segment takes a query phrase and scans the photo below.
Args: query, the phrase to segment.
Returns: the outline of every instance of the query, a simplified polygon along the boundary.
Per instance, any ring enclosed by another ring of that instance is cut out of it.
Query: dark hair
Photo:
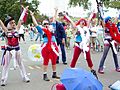
[[[59,11],[58,16],[64,16],[62,12],[60,12]]]
[[[67,26],[66,25],[63,21],[62,24],[63,26]]]
[[[7,16],[6,21],[5,19],[4,25],[7,26],[10,21],[14,20],[14,18],[13,17]]]

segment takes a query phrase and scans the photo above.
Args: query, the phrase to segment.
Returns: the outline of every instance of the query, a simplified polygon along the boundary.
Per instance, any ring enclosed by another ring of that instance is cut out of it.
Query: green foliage
[[[79,6],[77,5],[82,6],[86,9],[87,9],[89,4],[88,1],[90,0],[70,0],[69,3],[70,6]]]
[[[79,6],[77,5],[82,6],[86,9],[88,9],[90,5],[89,1],[88,3],[89,0],[70,0],[69,3],[70,6]],[[100,1],[104,3],[103,4],[107,7],[115,8],[120,9],[120,0],[102,0]],[[91,0],[91,1],[92,1],[93,0]]]
[[[21,11],[20,0],[4,0],[0,0],[0,19],[4,21],[7,15],[13,16],[14,17],[17,22],[20,16]],[[38,8],[39,3],[40,4],[39,0],[32,0],[32,2],[26,2],[26,0],[21,0],[23,2],[21,3],[24,7],[29,6],[29,9],[34,12],[35,12],[36,17],[37,16],[41,16],[40,13],[37,8]],[[28,14],[27,22],[25,23],[31,23],[32,21],[30,15]]]
[[[119,9],[120,9],[120,0],[110,0],[108,1],[106,0],[104,3],[105,6],[108,7]]]
[[[13,4],[15,4],[14,0],[0,0],[0,19],[5,20],[3,19],[7,16],[5,15],[9,13],[10,14],[14,11],[10,9],[16,5]],[[10,13],[10,11],[11,11],[11,12]]]

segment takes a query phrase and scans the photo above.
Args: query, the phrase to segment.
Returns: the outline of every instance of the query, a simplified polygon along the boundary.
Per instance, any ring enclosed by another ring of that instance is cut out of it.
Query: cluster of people
[[[66,42],[67,48],[70,48],[70,40],[72,36],[72,35],[75,31],[74,39],[75,37],[74,47],[74,51],[72,59],[70,65],[71,68],[75,68],[76,63],[82,51],[84,53],[84,57],[86,60],[91,72],[98,78],[95,70],[93,67],[93,63],[91,58],[90,51],[91,45],[93,48],[93,52],[97,47],[98,51],[99,49],[103,50],[103,55],[100,61],[100,63],[98,71],[100,74],[104,74],[104,68],[103,68],[106,57],[110,47],[111,47],[113,54],[115,65],[115,70],[120,73],[120,69],[117,56],[117,52],[116,47],[118,42],[119,44],[120,40],[120,35],[118,30],[120,26],[117,27],[111,20],[111,17],[109,17],[105,18],[105,22],[101,21],[100,20],[98,26],[96,26],[96,21],[94,21],[91,17],[87,20],[83,18],[82,18],[77,22],[73,22],[68,15],[65,14],[60,16],[61,19],[65,19],[70,23],[66,25],[66,28],[64,24],[57,21],[57,13],[58,9],[56,7],[55,10],[55,15],[47,20],[47,19],[43,21],[42,25],[39,25],[32,11],[29,10],[31,15],[34,26],[37,30],[38,34],[42,36],[43,42],[41,46],[40,46],[42,49],[41,54],[42,52],[43,62],[43,80],[47,81],[51,81],[48,77],[47,72],[49,60],[51,60],[52,64],[52,71],[53,69],[52,78],[60,79],[58,78],[61,78],[57,75],[56,68],[56,64],[59,64],[59,51],[58,47],[59,45],[62,53],[62,61],[64,65],[67,65],[66,57],[65,44]],[[25,42],[24,35],[24,31],[20,30],[22,29],[23,17],[20,17],[19,22],[18,20],[18,25],[15,24],[15,21],[13,17],[8,17],[4,24],[0,19],[0,26],[1,26],[4,33],[4,36],[6,40],[6,45],[2,48],[4,51],[2,58],[2,62],[1,63],[3,67],[2,74],[1,82],[1,86],[5,86],[7,84],[9,65],[10,61],[12,57],[12,52],[14,49],[15,53],[14,52],[15,59],[20,69],[22,78],[24,82],[30,82],[30,80],[27,75],[22,61],[20,50],[19,41],[19,40],[21,36]],[[28,7],[25,7],[21,16],[26,15],[23,13],[27,13],[28,9]],[[31,33],[35,32],[34,31],[31,25]],[[98,40],[98,44],[97,45],[96,40]],[[31,41],[33,38],[32,37],[31,35]]]

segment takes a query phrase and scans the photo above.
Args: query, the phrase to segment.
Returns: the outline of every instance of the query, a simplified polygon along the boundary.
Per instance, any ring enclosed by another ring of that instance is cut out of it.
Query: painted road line
[[[51,79],[49,82],[53,82]]]
[[[27,62],[27,60],[26,59],[22,59],[22,61]]]
[[[15,70],[15,68],[10,68],[11,71]]]
[[[32,66],[28,66],[29,69],[33,70],[34,68]]]
[[[60,81],[60,79],[55,79],[56,81]]]
[[[42,68],[39,66],[35,66],[35,68],[40,69]]]

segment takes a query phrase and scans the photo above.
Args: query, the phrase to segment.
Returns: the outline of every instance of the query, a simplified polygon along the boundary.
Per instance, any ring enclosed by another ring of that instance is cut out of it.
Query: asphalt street
[[[23,82],[18,68],[15,71],[13,68],[13,60],[11,60],[9,73],[8,82],[6,86],[5,87],[1,87],[0,85],[0,90],[51,90],[52,85],[56,83],[60,83],[60,80],[54,79],[51,78],[52,74],[51,64],[49,64],[48,71],[48,77],[51,79],[50,82],[47,82],[42,79],[43,72],[42,69],[42,63],[39,61],[31,61],[27,53],[29,46],[36,43],[38,44],[40,43],[39,41],[35,42],[36,41],[31,41],[28,39],[27,38],[26,43],[22,42],[20,42],[20,44],[22,52],[22,57],[27,73],[31,80],[30,83],[27,83]],[[105,68],[105,74],[101,75],[97,73],[100,81],[101,81],[104,87],[104,89],[102,90],[111,90],[108,87],[109,85],[114,83],[115,81],[120,80],[120,73],[115,71],[114,64],[114,63],[111,50],[110,50],[107,57],[104,68]],[[60,76],[64,70],[65,68],[69,68],[70,63],[72,58],[73,52],[73,46],[72,42],[74,41],[71,41],[71,47],[68,51],[68,49],[66,49],[67,56],[67,60],[68,64],[63,66],[62,61],[60,57],[60,64],[57,64],[57,74]],[[94,53],[91,53],[91,58],[92,58],[95,70],[97,71],[102,54],[102,52],[98,52]],[[88,66],[87,65],[86,60],[84,60],[83,54],[81,54],[77,63],[76,68],[82,68],[88,70],[89,70]],[[118,52],[118,57],[119,63],[120,65],[120,52]],[[4,43],[4,41],[0,41],[0,45],[3,45]],[[0,76],[1,78],[1,74],[2,68],[0,65]],[[2,51],[0,51],[0,56],[1,58]]]

